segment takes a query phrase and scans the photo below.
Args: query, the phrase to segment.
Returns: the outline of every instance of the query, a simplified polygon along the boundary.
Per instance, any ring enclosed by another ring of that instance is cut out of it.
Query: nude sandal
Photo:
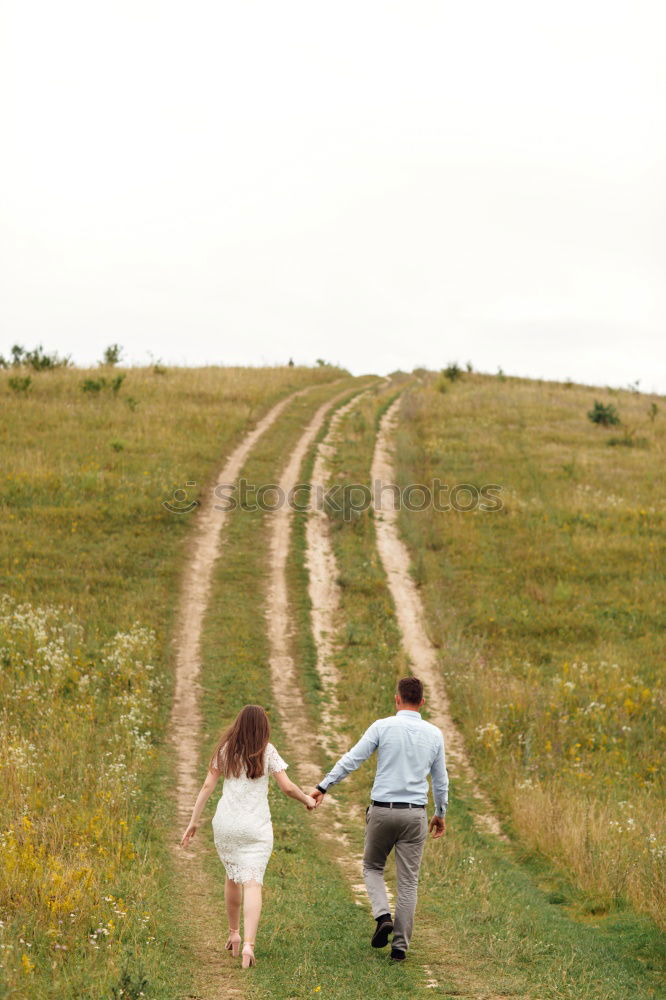
[[[229,937],[225,945],[225,950],[230,950],[234,958],[238,957],[239,953],[241,939],[239,930],[230,929]]]

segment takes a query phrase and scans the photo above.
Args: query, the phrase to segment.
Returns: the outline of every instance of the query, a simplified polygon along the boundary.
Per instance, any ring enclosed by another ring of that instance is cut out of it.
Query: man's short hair
[[[423,698],[423,684],[418,678],[411,676],[400,679],[397,686],[397,692],[403,701],[410,704],[419,705]]]

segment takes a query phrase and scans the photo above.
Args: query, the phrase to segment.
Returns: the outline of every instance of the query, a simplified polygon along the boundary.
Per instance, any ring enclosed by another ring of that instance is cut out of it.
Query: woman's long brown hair
[[[210,760],[209,768],[222,770],[224,777],[239,777],[243,772],[250,778],[260,777],[264,772],[264,754],[270,735],[270,724],[265,710],[260,705],[245,705],[232,724],[224,731]]]

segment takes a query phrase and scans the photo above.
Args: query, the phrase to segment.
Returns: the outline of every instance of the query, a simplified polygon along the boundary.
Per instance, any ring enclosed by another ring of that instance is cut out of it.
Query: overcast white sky
[[[666,392],[666,105],[665,68],[666,6],[662,0],[524,0],[297,2],[293,0],[4,0],[1,6],[0,127],[5,149],[0,166],[0,354],[16,342],[71,354],[78,364],[95,363],[108,343],[120,342],[128,362],[227,363],[339,362],[357,374],[470,361],[479,370],[618,385],[639,379],[642,390]]]

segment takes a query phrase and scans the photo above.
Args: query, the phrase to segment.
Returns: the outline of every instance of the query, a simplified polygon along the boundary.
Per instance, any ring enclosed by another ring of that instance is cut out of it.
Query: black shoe
[[[377,918],[377,927],[373,935],[371,942],[372,947],[377,948],[384,948],[388,943],[388,938],[393,930],[393,922],[389,913]]]
[[[390,958],[395,961],[404,961],[406,958],[406,952],[403,950],[395,948],[392,948]]]

